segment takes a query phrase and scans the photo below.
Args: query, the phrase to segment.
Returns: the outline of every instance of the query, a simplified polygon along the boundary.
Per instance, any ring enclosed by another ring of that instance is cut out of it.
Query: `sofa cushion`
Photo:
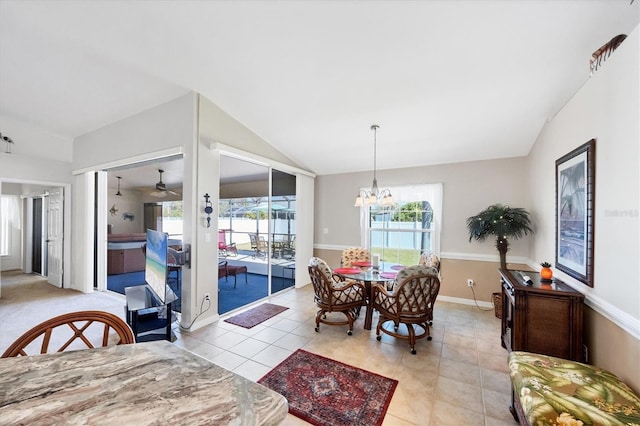
[[[640,425],[640,398],[624,383],[611,372],[591,365],[544,355],[514,351],[509,354],[508,362],[514,394],[514,398],[518,399],[529,425]]]

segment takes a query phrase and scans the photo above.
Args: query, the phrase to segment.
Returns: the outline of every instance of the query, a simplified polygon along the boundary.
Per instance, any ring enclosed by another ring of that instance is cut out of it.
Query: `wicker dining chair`
[[[330,268],[324,260],[316,257],[311,257],[308,267],[309,273],[314,289],[314,300],[319,309],[316,314],[316,324],[315,331],[319,333],[319,324],[322,323],[329,325],[348,325],[349,327],[347,334],[352,335],[353,326],[354,322],[358,315],[361,307],[366,304],[365,289],[363,283],[355,282],[339,281],[335,279]],[[328,319],[326,314],[333,312],[342,312],[347,318],[341,321]]]
[[[443,280],[441,272],[441,262],[439,258],[436,254],[430,253],[422,253],[418,261],[418,265],[433,267],[437,272],[440,283],[442,283]],[[431,311],[431,315],[429,321],[429,325],[433,325],[433,311]]]
[[[376,340],[381,341],[381,332],[394,337],[408,340],[412,354],[416,354],[415,345],[417,340],[423,338],[431,339],[429,323],[433,316],[434,304],[440,288],[440,282],[435,268],[418,265],[406,267],[398,272],[393,288],[390,292],[381,286],[374,286],[373,291],[373,306],[379,313],[379,319],[376,329]],[[406,333],[399,328],[402,323],[406,328]],[[417,333],[414,325],[418,328]]]
[[[132,330],[126,322],[112,313],[101,311],[79,311],[60,315],[45,321],[33,327],[17,339],[0,357],[5,358],[19,356],[36,355],[37,353],[28,354],[27,350],[30,344],[42,337],[42,342],[38,344],[39,348],[39,355],[51,352],[62,352],[66,350],[73,350],[109,346],[111,340],[118,339],[112,344],[133,344],[135,340]],[[51,349],[49,345],[55,343],[55,347]],[[37,349],[34,345],[33,349]]]

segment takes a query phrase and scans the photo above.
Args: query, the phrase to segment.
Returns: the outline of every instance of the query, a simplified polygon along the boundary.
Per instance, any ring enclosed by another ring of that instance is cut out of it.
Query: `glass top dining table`
[[[356,268],[335,268],[333,272],[337,275],[346,279],[350,279],[363,282],[365,286],[367,297],[367,304],[365,318],[364,329],[371,330],[372,326],[373,308],[373,284],[379,284],[394,281],[397,272],[403,266],[385,262],[381,262],[378,268],[364,266]],[[360,272],[355,272],[356,269],[360,269]],[[353,269],[353,271],[347,271],[347,269]]]

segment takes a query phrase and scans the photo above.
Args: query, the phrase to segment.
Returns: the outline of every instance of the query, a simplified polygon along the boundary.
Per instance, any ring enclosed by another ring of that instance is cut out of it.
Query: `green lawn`
[[[372,253],[380,255],[381,261],[391,263],[397,264],[401,264],[406,266],[415,265],[417,264],[420,256],[420,251],[412,249],[405,249],[385,248],[383,252],[383,247],[372,247]]]

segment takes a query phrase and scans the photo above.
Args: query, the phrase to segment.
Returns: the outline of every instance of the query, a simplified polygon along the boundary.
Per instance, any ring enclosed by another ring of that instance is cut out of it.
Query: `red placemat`
[[[397,270],[401,270],[405,268],[405,266],[403,265],[394,265],[390,267],[392,268],[390,269]]]
[[[371,262],[367,261],[356,261],[352,262],[352,265],[362,267],[369,267],[371,266]]]
[[[348,268],[338,268],[334,269],[334,272],[338,274],[357,274],[362,272],[362,270],[358,268],[350,268],[346,267]]]
[[[398,273],[392,272],[383,272],[379,275],[384,278],[395,279],[397,274]]]

